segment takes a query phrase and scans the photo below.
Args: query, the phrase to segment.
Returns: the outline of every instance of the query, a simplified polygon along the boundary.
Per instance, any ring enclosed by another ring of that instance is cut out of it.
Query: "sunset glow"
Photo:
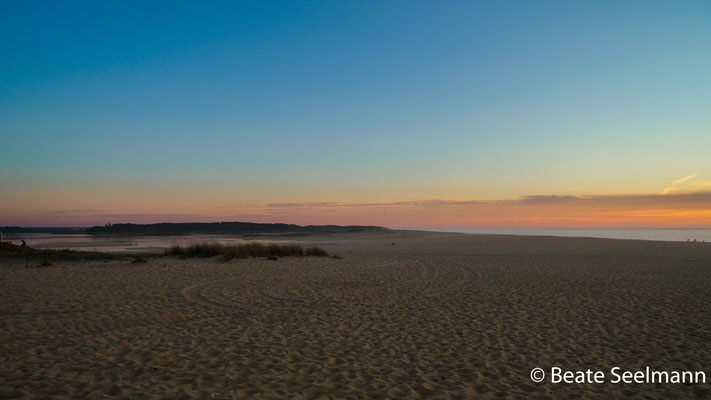
[[[196,8],[176,3],[168,16],[155,6],[127,5],[119,10],[96,3],[84,3],[81,14],[59,3],[33,7],[22,3],[2,5],[3,59],[0,64],[0,226],[87,226],[121,222],[246,221],[309,224],[367,224],[396,227],[711,227],[711,46],[710,3],[688,1],[683,8],[671,2],[636,3],[520,2],[514,7],[498,2],[462,2],[442,10],[437,3],[375,3],[347,2],[316,4],[285,2]]]

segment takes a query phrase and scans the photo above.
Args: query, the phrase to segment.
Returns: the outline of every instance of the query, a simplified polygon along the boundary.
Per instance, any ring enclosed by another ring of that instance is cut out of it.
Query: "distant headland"
[[[304,226],[292,224],[278,223],[223,222],[205,223],[195,222],[197,223],[165,223],[143,224],[122,223],[118,224],[108,224],[86,228],[56,227],[24,227],[12,226],[0,227],[0,232],[8,233],[37,233],[70,234],[154,235],[212,234],[235,234],[244,236],[266,234],[278,234],[285,235],[304,234],[337,233],[369,231],[386,231],[387,228],[375,226],[364,226],[352,225],[348,226],[330,225],[310,225]]]

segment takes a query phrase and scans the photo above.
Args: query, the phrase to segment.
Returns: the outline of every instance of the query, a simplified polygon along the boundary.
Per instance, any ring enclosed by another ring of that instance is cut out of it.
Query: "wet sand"
[[[711,244],[406,232],[335,235],[305,238],[344,258],[294,258],[241,260],[153,258],[146,264],[132,264],[128,261],[72,261],[45,268],[25,268],[23,263],[0,261],[0,398],[399,398],[693,398],[709,398],[711,386]],[[617,365],[624,369],[705,370],[707,384],[571,384],[535,383],[528,377],[532,367],[606,370]]]

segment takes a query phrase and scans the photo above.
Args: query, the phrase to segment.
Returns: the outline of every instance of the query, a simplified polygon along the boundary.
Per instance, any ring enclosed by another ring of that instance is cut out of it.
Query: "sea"
[[[430,231],[447,232],[454,232],[480,234],[523,235],[542,236],[583,237],[619,239],[687,242],[685,241],[711,242],[711,228],[501,228],[453,227],[451,228],[421,229]]]

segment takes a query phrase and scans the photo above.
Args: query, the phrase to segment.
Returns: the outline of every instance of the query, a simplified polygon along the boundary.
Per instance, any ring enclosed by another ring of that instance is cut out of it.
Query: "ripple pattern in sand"
[[[632,364],[663,360],[671,367],[691,367],[709,359],[709,305],[701,300],[709,298],[711,282],[702,260],[676,261],[678,267],[633,257],[623,259],[588,258],[407,254],[395,255],[350,256],[343,259],[317,258],[236,261],[160,259],[138,266],[119,261],[98,264],[89,262],[42,270],[3,268],[0,295],[0,398],[42,397],[51,398],[427,398],[581,398],[580,388],[532,384],[526,377],[531,366]],[[645,393],[649,398],[701,398],[710,394],[708,385],[666,387]],[[627,394],[610,385],[587,388],[589,397],[623,397]]]

